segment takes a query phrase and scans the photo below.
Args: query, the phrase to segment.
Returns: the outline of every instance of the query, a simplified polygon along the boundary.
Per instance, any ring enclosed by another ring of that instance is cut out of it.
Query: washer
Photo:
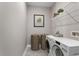
[[[49,47],[49,51],[48,55],[51,56],[52,55],[51,51],[52,47],[54,44],[54,40],[50,38],[47,36],[46,37],[47,41],[48,39]]]
[[[51,35],[47,35],[46,38],[48,40],[50,47],[48,55],[51,56],[78,56],[79,54],[79,41],[71,39],[59,37],[55,37]]]

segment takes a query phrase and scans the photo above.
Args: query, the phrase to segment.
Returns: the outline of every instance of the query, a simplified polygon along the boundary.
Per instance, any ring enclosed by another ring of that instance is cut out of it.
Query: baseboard
[[[27,47],[31,47],[30,43],[28,46],[27,44]]]
[[[25,56],[27,51],[28,47],[31,47],[31,45],[27,45],[24,51],[22,56]]]

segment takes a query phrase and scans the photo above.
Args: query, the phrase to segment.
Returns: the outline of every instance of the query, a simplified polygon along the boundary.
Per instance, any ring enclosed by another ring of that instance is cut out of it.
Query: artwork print
[[[44,15],[36,15],[35,13],[34,18],[34,27],[44,27]]]

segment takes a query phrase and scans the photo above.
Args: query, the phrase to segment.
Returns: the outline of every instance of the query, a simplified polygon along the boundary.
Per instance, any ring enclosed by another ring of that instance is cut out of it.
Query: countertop
[[[70,47],[75,46],[79,46],[79,41],[72,39],[61,37],[56,37],[52,35],[48,35],[45,37],[51,38],[49,39],[55,40],[65,45]]]

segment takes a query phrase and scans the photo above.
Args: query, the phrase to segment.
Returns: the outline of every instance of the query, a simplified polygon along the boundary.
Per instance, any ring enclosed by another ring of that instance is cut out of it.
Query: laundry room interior
[[[79,2],[0,2],[0,56],[79,56]]]

